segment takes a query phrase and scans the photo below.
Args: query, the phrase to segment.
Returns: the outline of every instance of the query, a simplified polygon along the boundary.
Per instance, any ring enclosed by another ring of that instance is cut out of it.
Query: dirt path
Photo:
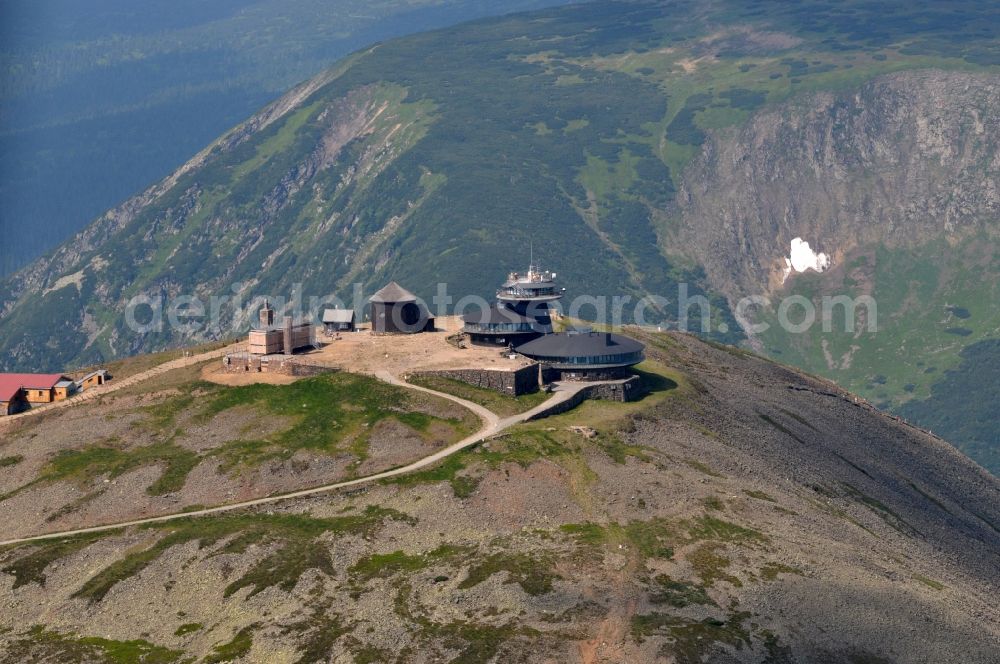
[[[477,414],[483,421],[482,429],[462,440],[414,462],[397,468],[367,476],[288,493],[197,510],[157,516],[98,526],[56,532],[2,541],[0,546],[4,546],[113,530],[121,528],[217,514],[309,496],[398,476],[426,467],[484,440],[515,424],[526,421],[572,398],[588,384],[569,385],[538,406],[518,415],[502,419],[484,407],[456,396],[407,383],[400,378],[388,372],[377,372],[376,377],[391,384],[423,392],[458,403]],[[164,371],[215,357],[214,353],[224,353],[225,349],[184,359],[188,364],[175,364]],[[58,403],[65,404],[78,401],[74,399]],[[146,371],[143,379],[155,374]],[[120,388],[137,375],[119,384]],[[153,371],[167,365],[161,365]]]
[[[81,393],[68,399],[34,407],[24,412],[0,418],[0,431],[4,431],[12,424],[34,416],[79,404],[137,384],[167,372],[209,360],[223,357],[226,353],[231,351],[232,346],[226,346],[218,349],[169,361],[142,372],[132,375],[120,380],[113,380],[106,384],[88,389]]]

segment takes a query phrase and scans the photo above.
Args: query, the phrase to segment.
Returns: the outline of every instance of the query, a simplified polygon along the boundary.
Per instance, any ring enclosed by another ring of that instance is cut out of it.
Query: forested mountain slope
[[[380,40],[487,16],[560,4],[542,0],[188,0],[43,0],[5,4],[0,25],[0,210],[0,275],[8,274],[64,242],[102,212],[168,174],[204,145],[295,85],[354,50]]]
[[[428,299],[444,281],[453,297],[490,294],[507,271],[525,262],[529,244],[574,295],[663,296],[647,323],[676,321],[679,283],[713,301],[709,334],[755,347],[835,379],[884,406],[934,424],[986,463],[997,443],[997,374],[968,372],[970,356],[993,358],[1000,329],[996,302],[1000,270],[995,248],[1000,199],[996,94],[1000,83],[997,3],[951,3],[926,7],[909,3],[593,2],[486,20],[398,39],[356,53],[217,140],[172,177],[107,213],[71,242],[0,285],[0,365],[40,370],[96,361],[246,329],[248,314],[225,306],[218,324],[133,332],[122,315],[131,298],[228,295],[337,295],[350,302],[355,282],[366,293],[394,278]],[[793,335],[778,327],[747,337],[732,316],[739,299],[757,293],[771,298],[755,320],[773,323],[783,296],[872,295],[879,303],[878,332],[866,332],[864,316],[845,329],[839,312],[829,334],[819,324]],[[827,272],[784,275],[784,260],[795,237],[831,258]],[[955,420],[942,389],[965,381],[970,415]]]

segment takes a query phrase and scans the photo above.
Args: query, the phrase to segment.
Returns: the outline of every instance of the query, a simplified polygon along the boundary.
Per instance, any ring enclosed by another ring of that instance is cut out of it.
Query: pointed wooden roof
[[[372,296],[369,301],[380,303],[397,303],[416,302],[417,297],[394,281],[388,284]]]

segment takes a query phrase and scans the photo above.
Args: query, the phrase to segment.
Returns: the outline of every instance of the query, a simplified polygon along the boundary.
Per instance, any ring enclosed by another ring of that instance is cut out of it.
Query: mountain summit
[[[170,514],[181,518],[11,545],[0,550],[0,662],[51,661],[190,661],[517,662],[938,663],[958,655],[963,664],[995,663],[1000,615],[996,601],[1000,548],[1000,482],[936,437],[892,418],[831,384],[732,348],[711,346],[689,335],[629,332],[646,343],[648,359],[638,367],[650,393],[636,402],[588,401],[565,413],[511,427],[477,445],[405,474],[314,495],[280,498],[282,493],[405,465],[461,438],[471,415],[455,403],[346,371],[280,385],[225,387],[205,381],[202,366],[181,368],[5,431],[0,478],[0,518],[8,538]],[[510,415],[535,403],[444,380],[436,385]],[[269,496],[267,504],[205,514],[205,507]],[[102,432],[96,443],[79,432]]]

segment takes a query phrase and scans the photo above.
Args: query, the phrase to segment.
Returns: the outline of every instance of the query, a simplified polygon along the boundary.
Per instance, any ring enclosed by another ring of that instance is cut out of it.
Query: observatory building
[[[560,380],[595,381],[615,380],[629,377],[631,367],[643,361],[645,345],[631,338],[611,333],[583,329],[546,335],[517,347],[519,353],[540,363],[544,368],[557,373]]]
[[[553,332],[549,306],[563,297],[564,289],[557,288],[555,281],[557,275],[531,265],[525,273],[512,272],[496,294],[497,303],[484,310],[476,311],[465,315],[463,331],[468,334],[471,342],[476,345],[515,347]]]

